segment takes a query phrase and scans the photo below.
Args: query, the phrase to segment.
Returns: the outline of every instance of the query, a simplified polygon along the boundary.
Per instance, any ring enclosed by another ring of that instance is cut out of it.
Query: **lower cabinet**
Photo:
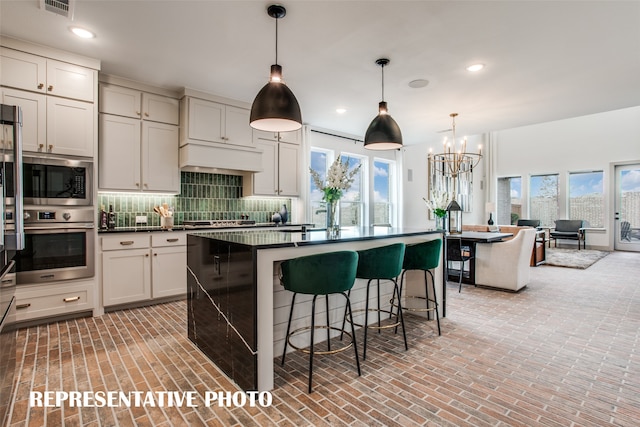
[[[101,236],[102,262],[102,285],[103,303],[104,307],[186,294],[186,232],[157,232],[151,233],[141,232],[139,233],[119,233],[115,235]]]
[[[73,280],[61,282],[53,282],[45,284],[22,285],[16,286],[16,322],[31,320],[47,317],[58,316],[87,311],[92,311],[94,307],[93,291],[96,283],[92,278],[84,280]]]

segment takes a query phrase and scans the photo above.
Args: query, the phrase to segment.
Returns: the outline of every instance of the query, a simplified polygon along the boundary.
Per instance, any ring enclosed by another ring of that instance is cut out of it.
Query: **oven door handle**
[[[25,227],[25,233],[28,233],[28,231],[40,231],[53,230],[57,231],[62,230],[70,230],[68,231],[76,230],[80,230],[84,231],[89,230],[94,228],[94,224],[81,225],[75,224],[72,226],[64,224],[56,225],[40,226],[29,226]]]

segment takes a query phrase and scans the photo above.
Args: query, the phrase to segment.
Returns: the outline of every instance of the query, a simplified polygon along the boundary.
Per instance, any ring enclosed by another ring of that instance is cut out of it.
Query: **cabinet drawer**
[[[16,291],[16,321],[20,321],[49,316],[59,315],[93,309],[93,284],[81,282],[77,284],[49,285],[38,285],[37,288],[32,286],[22,288],[18,287]]]
[[[124,235],[104,236],[101,239],[101,247],[103,251],[130,249],[142,249],[149,248],[150,242],[149,234],[144,234],[136,235],[128,234]]]
[[[152,247],[180,246],[186,246],[186,233],[165,232],[151,234],[151,241]]]

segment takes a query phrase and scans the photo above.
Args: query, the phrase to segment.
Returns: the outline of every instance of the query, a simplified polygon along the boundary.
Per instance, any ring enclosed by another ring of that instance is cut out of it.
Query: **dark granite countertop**
[[[306,232],[270,229],[272,230],[247,230],[227,232],[221,232],[205,230],[199,230],[195,235],[200,237],[243,245],[258,249],[262,249],[297,246],[313,244],[326,244],[350,241],[357,241],[429,234],[442,234],[443,230],[408,228],[374,228],[343,229],[338,239],[328,239],[324,229],[313,229]]]

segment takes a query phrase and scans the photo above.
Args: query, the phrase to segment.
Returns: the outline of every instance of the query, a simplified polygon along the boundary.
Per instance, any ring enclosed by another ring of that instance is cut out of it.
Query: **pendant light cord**
[[[277,17],[275,18],[276,24],[276,29],[275,46],[275,64],[278,64],[278,19]]]
[[[384,103],[384,64],[381,64],[382,72],[382,100]]]

